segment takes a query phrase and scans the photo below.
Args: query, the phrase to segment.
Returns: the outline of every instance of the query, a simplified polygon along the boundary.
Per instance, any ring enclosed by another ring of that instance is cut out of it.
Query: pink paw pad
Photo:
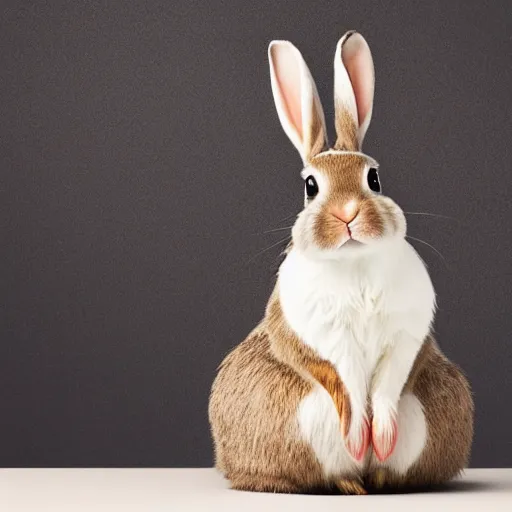
[[[366,453],[370,443],[370,426],[368,421],[365,417],[358,431],[354,433],[350,432],[346,439],[346,445],[347,449],[353,458],[357,461],[361,461],[364,457]]]
[[[378,423],[374,417],[372,424],[372,438],[373,448],[377,458],[381,462],[385,461],[392,453],[396,445],[398,431],[396,418],[390,418],[386,423],[379,422]]]

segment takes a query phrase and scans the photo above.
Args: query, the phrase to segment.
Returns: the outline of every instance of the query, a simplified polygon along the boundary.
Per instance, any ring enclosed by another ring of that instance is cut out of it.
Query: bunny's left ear
[[[272,41],[268,51],[272,89],[276,107],[283,129],[300,154],[305,165],[317,154],[327,147],[327,141],[324,114],[315,83],[305,62],[300,52],[292,43],[285,41]]]
[[[335,111],[335,122],[337,137],[335,148],[355,151],[360,150],[367,129],[371,119],[375,84],[373,60],[368,44],[360,34],[354,31],[348,31],[340,40],[337,46],[334,63],[335,84],[334,89]]]

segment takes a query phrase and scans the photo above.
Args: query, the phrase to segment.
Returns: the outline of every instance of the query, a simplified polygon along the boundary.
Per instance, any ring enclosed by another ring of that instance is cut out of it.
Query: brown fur
[[[215,448],[216,467],[230,480],[234,489],[274,492],[307,492],[318,487],[326,489],[338,488],[341,492],[359,494],[366,490],[353,479],[327,481],[311,448],[300,439],[296,417],[296,411],[301,401],[312,389],[312,383],[317,380],[329,392],[340,415],[340,440],[350,422],[350,406],[342,384],[330,363],[323,361],[308,347],[297,338],[286,324],[279,303],[276,287],[269,302],[265,318],[246,340],[234,349],[221,364],[211,392],[209,414]],[[472,439],[473,404],[468,382],[458,368],[446,359],[432,339],[428,339],[418,357],[404,389],[412,390],[423,405],[428,426],[428,442],[420,458],[404,476],[377,467],[373,457],[364,476],[367,487],[389,487],[398,488],[443,482],[457,475],[467,463]]]
[[[335,110],[335,126],[337,138],[334,148],[338,150],[355,151],[359,151],[359,143],[357,137],[357,128],[353,119],[347,110],[341,105],[336,105]]]
[[[326,485],[320,466],[309,446],[299,440],[298,430],[294,416],[300,402],[311,390],[311,384],[290,367],[277,360],[270,348],[270,339],[264,322],[253,331],[245,341],[233,350],[223,362],[212,388],[209,411],[215,448],[216,467],[231,481],[233,488],[257,491],[280,492],[302,492],[320,485]]]
[[[362,479],[341,479],[343,480],[338,480],[335,484],[338,489],[342,494],[351,495],[366,495],[367,491],[364,486]]]
[[[313,102],[312,107],[312,123],[309,128],[309,132],[305,134],[304,146],[310,150],[306,157],[307,161],[325,149],[326,149],[327,143],[323,112],[321,105]]]
[[[353,199],[358,205],[358,222],[357,235],[366,239],[377,239],[383,236],[387,224],[390,231],[396,231],[398,223],[395,218],[396,212],[386,203],[386,198],[369,193],[362,186],[364,168],[367,164],[366,157],[356,154],[329,154],[325,153],[315,156],[310,165],[326,176],[329,186],[329,198],[316,215],[313,230],[315,241],[318,246],[325,249],[333,247],[338,241],[340,236],[340,230],[345,229],[343,223],[332,214],[332,210]]]
[[[316,457],[309,446],[300,440],[295,414],[300,402],[312,389],[312,384],[316,379],[331,395],[340,416],[340,438],[342,425],[347,429],[350,423],[350,408],[343,385],[331,363],[322,360],[295,336],[284,321],[279,302],[276,288],[269,302],[265,319],[242,344],[235,348],[222,363],[212,389],[209,408],[209,414],[215,446],[216,467],[231,481],[233,488],[257,491],[282,492],[303,492],[320,487],[327,488],[335,485],[339,490],[356,488],[341,479],[335,482],[326,481]]]
[[[317,169],[327,175],[333,192],[340,198],[348,199],[353,196],[358,197],[362,194],[361,187],[362,178],[361,175],[362,171],[368,160],[363,155],[351,153],[347,154],[334,154],[324,153],[318,155],[310,161],[311,166]]]
[[[267,307],[265,323],[271,340],[270,347],[277,359],[295,369],[297,373],[307,380],[320,383],[325,388],[332,398],[338,412],[345,434],[348,433],[351,417],[351,409],[345,388],[334,367],[331,363],[319,358],[313,350],[302,342],[289,327],[284,318],[278,296],[278,287],[276,286]]]

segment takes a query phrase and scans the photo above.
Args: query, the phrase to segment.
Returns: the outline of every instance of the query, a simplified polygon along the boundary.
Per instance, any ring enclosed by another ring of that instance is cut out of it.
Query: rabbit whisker
[[[404,211],[404,214],[409,215],[415,215],[433,217],[441,218],[451,220],[456,222],[460,222],[460,220],[456,218],[449,216],[441,214],[437,214],[428,212],[414,212]]]
[[[282,219],[277,220],[276,222],[281,223],[279,222],[283,222],[295,216],[297,216],[297,213],[293,213],[291,214],[286,217]]]
[[[290,239],[292,235],[289,235],[284,238],[278,241],[266,248],[258,252],[249,259],[245,264],[249,264],[252,261],[258,256],[273,248],[282,243]]]
[[[429,247],[441,258],[444,264],[449,271],[451,271],[451,270],[447,262],[445,257],[443,255],[439,250],[429,243],[421,239],[408,235],[405,237],[416,241],[428,246]]]
[[[290,226],[283,227],[267,230],[262,232],[262,234],[272,233],[274,232],[286,230],[290,229],[294,226],[292,225]]]

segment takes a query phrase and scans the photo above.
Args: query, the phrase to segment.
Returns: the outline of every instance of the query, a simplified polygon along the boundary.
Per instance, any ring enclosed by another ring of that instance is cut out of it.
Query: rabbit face
[[[384,243],[405,237],[406,229],[405,215],[393,200],[381,194],[378,172],[378,164],[371,158],[359,152],[330,150],[317,154],[301,172],[305,182],[305,208],[299,215],[292,231],[294,246],[304,252],[323,257],[335,257],[374,251]]]

